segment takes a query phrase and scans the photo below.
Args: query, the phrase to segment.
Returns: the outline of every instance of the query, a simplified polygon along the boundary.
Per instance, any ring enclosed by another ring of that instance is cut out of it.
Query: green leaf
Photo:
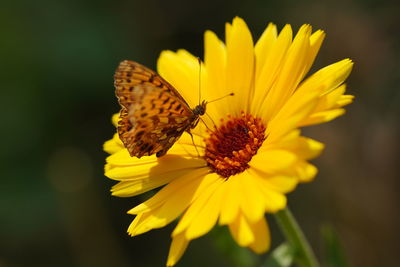
[[[262,267],[290,267],[293,262],[295,255],[295,251],[293,247],[286,243],[283,243],[275,249],[271,254],[269,258],[260,266]]]
[[[326,266],[331,267],[349,267],[344,251],[343,247],[341,246],[339,238],[337,233],[331,225],[325,225],[321,228],[321,232],[324,244],[325,256],[326,262]]]

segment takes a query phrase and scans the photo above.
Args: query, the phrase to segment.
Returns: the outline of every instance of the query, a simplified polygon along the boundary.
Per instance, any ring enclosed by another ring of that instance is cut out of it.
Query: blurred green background
[[[125,212],[142,200],[144,196],[127,199],[111,197],[109,191],[114,182],[103,176],[103,167],[106,153],[102,151],[102,143],[111,137],[114,131],[109,116],[119,110],[113,87],[113,73],[120,60],[131,59],[153,68],[161,50],[185,48],[199,57],[203,52],[203,32],[209,28],[223,38],[225,23],[237,15],[245,19],[257,39],[268,22],[273,21],[280,29],[289,22],[296,31],[302,23],[308,23],[327,32],[327,36],[313,70],[347,57],[355,60],[355,67],[348,81],[348,92],[356,96],[356,102],[348,107],[347,115],[327,124],[304,129],[305,134],[327,144],[326,149],[320,158],[313,162],[321,169],[314,183],[299,186],[297,190],[289,195],[289,204],[321,260],[329,256],[321,234],[324,225],[331,225],[337,233],[350,266],[397,266],[399,247],[399,160],[400,49],[400,2],[371,0],[346,1],[342,0],[311,1],[160,1],[155,0],[133,1],[17,0],[2,2],[0,10],[0,119],[1,123],[0,236],[0,266],[165,266],[173,225],[133,238],[128,237],[126,230],[133,217]],[[255,266],[266,258],[237,248],[225,234],[224,229],[216,229],[210,234],[193,242],[177,266]],[[269,217],[274,248],[283,240],[272,217]]]

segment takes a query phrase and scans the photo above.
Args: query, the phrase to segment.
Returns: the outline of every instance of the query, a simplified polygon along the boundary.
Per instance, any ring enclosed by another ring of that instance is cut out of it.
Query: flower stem
[[[296,253],[295,261],[302,267],[318,267],[319,264],[308,242],[298,224],[288,207],[280,211],[275,214],[275,218],[281,230],[290,244],[295,249]]]

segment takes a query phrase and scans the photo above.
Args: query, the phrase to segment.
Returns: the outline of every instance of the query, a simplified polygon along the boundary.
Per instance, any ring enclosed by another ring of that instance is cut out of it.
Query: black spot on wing
[[[170,99],[168,96],[163,102],[163,104],[166,104]]]
[[[154,146],[155,145],[149,145],[147,149],[148,152],[151,152],[153,150]]]
[[[141,130],[143,131],[138,131],[140,132],[136,133],[135,138],[135,140],[139,140],[143,135],[145,132],[146,131]]]
[[[162,129],[162,133],[167,135],[168,136],[176,136],[174,135],[178,134],[177,128],[179,127],[169,127],[171,128],[166,128]]]
[[[144,152],[148,151],[148,149],[151,145],[152,147],[152,145],[148,143],[145,143],[140,146],[140,151]]]
[[[182,105],[180,104],[178,104],[175,109],[177,111],[179,111],[182,107]]]

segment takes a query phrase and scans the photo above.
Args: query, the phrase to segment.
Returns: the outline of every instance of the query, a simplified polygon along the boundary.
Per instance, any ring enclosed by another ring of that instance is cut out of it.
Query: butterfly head
[[[206,110],[207,101],[206,103],[206,101],[202,101],[202,103],[198,105],[193,109],[193,113],[196,115],[200,115],[200,116],[205,114]]]

